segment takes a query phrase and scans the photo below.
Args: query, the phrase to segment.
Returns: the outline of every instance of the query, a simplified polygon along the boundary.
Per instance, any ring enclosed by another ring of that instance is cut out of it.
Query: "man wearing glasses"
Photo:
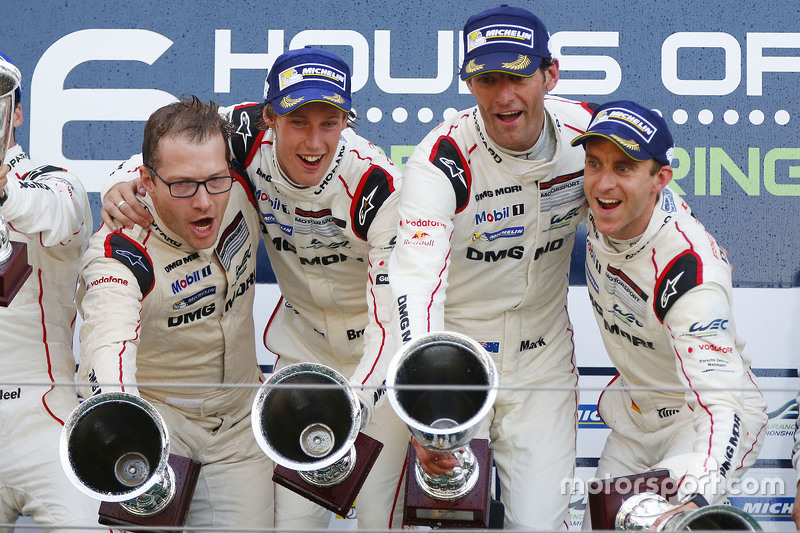
[[[259,238],[259,217],[252,195],[230,158],[227,141],[231,127],[212,106],[190,97],[156,110],[145,126],[140,174],[148,195],[140,200],[155,219],[147,230],[139,226],[114,232],[104,225],[92,238],[83,259],[78,302],[84,321],[80,334],[81,350],[79,381],[94,384],[80,391],[84,397],[100,392],[121,391],[139,395],[153,403],[166,422],[170,436],[170,452],[195,459],[203,464],[189,513],[188,525],[223,528],[272,528],[273,519],[272,464],[256,444],[249,422],[252,398],[263,377],[256,361],[253,309],[256,254]]]

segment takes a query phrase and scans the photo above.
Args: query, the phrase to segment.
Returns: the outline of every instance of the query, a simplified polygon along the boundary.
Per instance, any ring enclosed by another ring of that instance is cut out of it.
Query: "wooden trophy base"
[[[671,478],[668,470],[664,469],[635,475],[625,476],[604,480],[593,480],[588,485],[589,494],[588,498],[592,530],[614,530],[616,515],[623,502],[633,495],[644,492],[655,492],[668,499],[676,495],[677,489],[677,482]]]
[[[9,258],[0,265],[0,306],[7,307],[32,272],[32,268],[28,263],[26,243],[16,242],[11,241],[9,244],[12,248],[12,252]]]
[[[437,500],[429,496],[418,486],[414,472],[416,461],[416,453],[413,446],[409,444],[406,474],[404,525],[418,525],[434,527],[459,528],[488,528],[491,493],[490,487],[492,460],[492,455],[486,439],[473,439],[469,444],[479,465],[479,476],[476,486],[466,495],[456,500],[450,501]]]
[[[179,455],[171,454],[168,461],[175,475],[176,493],[174,498],[164,511],[152,516],[144,517],[134,515],[128,512],[118,503],[101,502],[98,522],[103,525],[124,526],[126,531],[138,531],[130,525],[154,527],[162,526],[172,528],[161,533],[172,533],[185,524],[201,466],[200,462]],[[146,531],[151,532],[160,530],[148,529]]]
[[[382,443],[360,432],[354,443],[356,454],[356,465],[353,471],[347,478],[337,485],[329,487],[319,487],[312,485],[303,479],[298,472],[276,464],[274,470],[273,481],[299,494],[313,502],[341,516],[346,516],[353,504],[365,480],[383,447]]]

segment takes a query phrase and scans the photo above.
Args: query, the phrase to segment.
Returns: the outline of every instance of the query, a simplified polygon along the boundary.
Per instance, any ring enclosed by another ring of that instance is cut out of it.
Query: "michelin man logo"
[[[303,81],[303,76],[293,67],[281,72],[278,76],[281,91],[290,86],[296,83]]]
[[[483,35],[481,30],[476,30],[468,34],[468,42],[467,40],[468,48],[468,53],[478,47],[486,44],[486,40]]]

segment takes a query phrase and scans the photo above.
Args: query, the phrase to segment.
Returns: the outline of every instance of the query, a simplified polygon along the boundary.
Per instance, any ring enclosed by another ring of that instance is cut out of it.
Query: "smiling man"
[[[684,506],[667,514],[723,502],[729,489],[755,461],[764,440],[766,403],[755,382],[748,357],[743,354],[744,340],[737,335],[732,312],[731,270],[724,250],[693,216],[685,201],[666,187],[672,177],[673,139],[663,118],[657,113],[631,101],[616,101],[599,106],[587,132],[571,142],[586,147],[584,187],[590,208],[586,271],[589,293],[607,352],[618,372],[598,401],[598,413],[612,430],[599,461],[595,477],[603,479],[667,468],[679,483],[678,496]],[[590,513],[586,512],[583,524],[587,530]]]
[[[147,195],[138,201],[155,219],[147,230],[140,226],[113,232],[106,224],[92,237],[83,261],[77,301],[84,320],[80,333],[81,350],[79,380],[95,384],[81,393],[85,397],[98,392],[122,391],[140,395],[154,404],[167,423],[171,452],[200,461],[202,466],[189,513],[188,525],[222,528],[261,528],[273,525],[272,464],[260,450],[248,424],[252,400],[263,377],[256,360],[253,305],[259,220],[252,193],[242,176],[241,168],[231,163],[226,141],[232,126],[219,115],[216,105],[206,105],[192,96],[157,110],[146,123],[142,151],[144,164],[138,167]]]
[[[398,308],[408,314],[393,321],[404,343],[429,331],[448,330],[463,333],[481,342],[497,364],[501,385],[493,415],[477,437],[490,439],[499,475],[506,527],[540,530],[565,530],[570,494],[563,493],[560,484],[574,474],[577,409],[577,372],[573,358],[572,331],[566,308],[570,258],[577,226],[585,214],[583,190],[583,149],[570,147],[570,141],[585,130],[592,113],[584,103],[545,96],[559,81],[558,63],[548,51],[548,33],[541,20],[525,9],[503,6],[471,16],[463,29],[465,58],[460,74],[478,104],[442,122],[417,146],[405,169],[396,246],[390,261],[390,276]],[[424,468],[431,474],[445,473],[456,464],[452,457],[435,459],[414,443]]]

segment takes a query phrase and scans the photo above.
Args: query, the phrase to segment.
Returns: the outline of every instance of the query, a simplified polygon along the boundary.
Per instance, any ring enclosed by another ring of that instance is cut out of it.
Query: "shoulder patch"
[[[231,121],[234,127],[234,131],[231,135],[231,144],[234,156],[245,168],[251,163],[255,153],[258,150],[265,132],[257,128],[256,124],[262,120],[263,104],[250,104],[235,108],[231,115]]]
[[[117,233],[112,233],[107,237],[104,245],[105,253],[105,257],[116,259],[128,268],[133,273],[137,280],[143,298],[147,296],[154,286],[154,273],[152,261],[144,248],[138,243],[123,234]]]
[[[471,173],[465,159],[457,146],[452,139],[446,136],[442,136],[436,142],[431,152],[430,158],[430,162],[436,166],[449,179],[454,190],[456,201],[456,213],[462,211],[468,203],[470,198],[471,182]]]
[[[250,232],[243,214],[240,210],[230,224],[221,232],[216,249],[217,256],[226,270],[230,270],[232,260],[236,253],[243,247],[250,235]]]
[[[392,178],[384,169],[376,165],[372,165],[363,175],[353,198],[350,212],[353,231],[362,240],[367,241],[369,228],[377,213],[383,204],[395,190]]]
[[[40,176],[47,173],[54,172],[67,172],[67,170],[63,168],[50,165],[44,165],[34,169],[30,171],[21,178],[23,180],[34,180]]]
[[[668,264],[656,282],[654,303],[653,301],[655,314],[662,323],[667,313],[679,298],[693,288],[702,284],[702,262],[699,256],[691,250],[687,250],[676,257]]]

